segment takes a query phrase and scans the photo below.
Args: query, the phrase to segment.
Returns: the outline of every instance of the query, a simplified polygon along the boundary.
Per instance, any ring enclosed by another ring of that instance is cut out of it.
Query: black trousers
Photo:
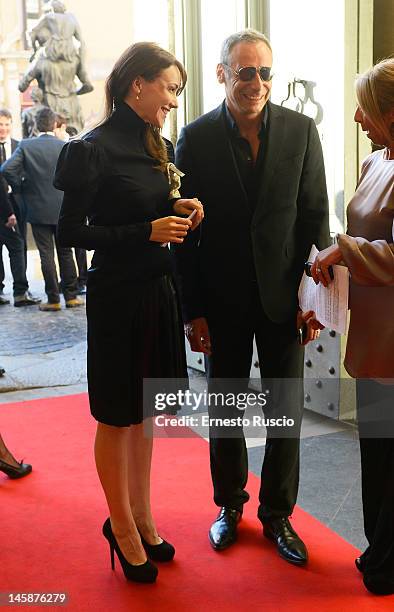
[[[364,554],[365,562],[365,569],[364,574],[370,578],[378,578],[394,582],[394,386],[380,384],[372,380],[357,380],[357,405],[361,458],[362,493],[365,534],[369,545]]]
[[[5,275],[2,257],[2,247],[5,245],[9,253],[11,271],[13,278],[13,292],[14,296],[22,296],[28,289],[28,283],[26,275],[26,262],[25,243],[23,237],[20,232],[19,223],[14,230],[7,228],[0,220],[0,290],[4,290],[4,281]]]
[[[40,256],[42,273],[45,281],[45,291],[48,297],[48,303],[56,303],[60,302],[58,278],[54,255],[54,246],[55,244],[59,265],[60,276],[62,284],[64,297],[66,301],[75,298],[78,290],[76,269],[71,248],[60,247],[57,240],[56,233],[56,225],[50,225],[32,224],[32,231]]]
[[[13,208],[17,219],[17,225],[15,229],[18,239],[17,251],[19,252],[19,244],[21,238],[23,241],[24,265],[24,275],[26,278],[27,260],[27,229],[26,216],[11,194]],[[10,243],[12,252],[14,253],[16,244],[14,239],[15,237],[15,233],[5,227],[1,221],[0,222],[1,227],[0,229],[0,293],[2,292],[5,286],[5,273],[3,261],[3,246],[5,243],[10,254],[10,259],[11,271],[12,269],[12,265],[11,258],[14,258],[6,243],[10,238],[10,231],[12,232],[11,241]],[[14,288],[14,295],[22,295],[26,290],[21,291],[22,285],[20,282],[21,277],[18,270],[16,273],[18,279],[16,293]],[[2,239],[3,234],[1,231],[3,228],[6,240]],[[14,282],[16,281],[13,272]],[[19,262],[17,265],[19,271]],[[19,261],[19,255],[17,257]]]
[[[3,259],[3,245],[0,241],[0,293],[2,293],[5,287],[5,282],[4,284],[5,277],[5,273]]]
[[[27,268],[27,223],[24,217],[18,214],[16,214],[17,218],[17,227],[19,231],[19,233],[23,241],[24,246],[25,268],[25,272]]]
[[[267,430],[267,436],[264,461],[262,466],[258,516],[262,522],[274,517],[290,516],[297,498],[299,479],[299,440],[303,403],[303,348],[298,344],[295,317],[284,324],[275,324],[264,314],[257,288],[254,283],[249,302],[242,312],[225,312],[208,316],[212,353],[206,362],[210,390],[217,392],[222,383],[219,379],[239,379],[233,384],[237,391],[241,391],[240,386],[247,386],[252,359],[254,335],[256,340],[263,385],[263,389],[269,387],[271,399],[265,410],[267,416],[288,414],[294,421],[294,426],[286,437],[278,437],[278,430]],[[232,429],[230,437],[216,428],[210,429],[210,459],[215,503],[219,506],[225,506],[239,510],[250,497],[245,489],[248,472],[248,461],[245,439],[241,427]],[[210,416],[217,416],[219,410],[210,408]],[[231,385],[227,381],[223,386],[228,390]],[[226,416],[233,416],[227,412]]]
[[[86,286],[87,284],[88,273],[87,266],[87,257],[86,250],[81,248],[75,248],[74,251],[77,264],[78,272],[78,284],[81,288],[81,286]]]

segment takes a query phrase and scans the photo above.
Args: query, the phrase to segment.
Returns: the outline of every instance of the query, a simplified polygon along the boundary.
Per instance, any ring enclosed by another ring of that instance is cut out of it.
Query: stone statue
[[[43,94],[42,90],[38,87],[34,87],[31,92],[31,98],[35,104],[31,107],[26,109],[22,112],[21,119],[22,126],[23,138],[30,138],[39,134],[38,130],[36,126],[36,116],[39,110],[40,110],[45,106],[42,104],[43,100]]]
[[[25,91],[31,82],[36,79],[39,87],[43,93],[43,103],[48,106],[55,112],[66,117],[68,126],[73,127],[78,133],[83,127],[83,119],[77,95],[81,95],[93,91],[93,86],[88,78],[85,63],[85,44],[82,37],[80,27],[74,15],[67,12],[64,3],[59,0],[51,0],[50,4],[52,11],[43,16],[31,32],[31,38],[34,52],[28,70],[21,79],[19,85],[20,91]],[[78,90],[76,87],[75,76],[82,83]]]

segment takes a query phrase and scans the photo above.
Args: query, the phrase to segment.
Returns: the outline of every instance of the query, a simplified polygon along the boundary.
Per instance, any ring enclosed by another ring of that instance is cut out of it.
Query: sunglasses
[[[252,81],[255,77],[258,72],[261,80],[267,82],[272,79],[271,68],[262,66],[258,67],[248,66],[242,67],[236,70],[227,64],[223,64],[227,67],[231,69],[238,79],[245,82]]]

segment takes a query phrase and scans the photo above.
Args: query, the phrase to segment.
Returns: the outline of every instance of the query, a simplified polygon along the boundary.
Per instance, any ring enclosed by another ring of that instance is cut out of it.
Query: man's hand
[[[11,214],[8,218],[6,223],[5,224],[6,227],[10,229],[16,226],[17,224],[17,220],[15,214]]]
[[[324,327],[315,317],[315,313],[312,311],[308,311],[304,312],[299,310],[297,314],[297,331],[305,325],[306,327],[306,334],[303,338],[302,346],[304,346],[311,341],[315,340],[319,337],[321,329],[324,329]]]
[[[151,224],[152,228],[149,240],[161,243],[166,243],[171,242],[178,243],[182,243],[192,225],[192,221],[184,218],[174,216],[170,216],[154,220]]]
[[[319,252],[311,267],[311,275],[317,285],[320,281],[326,288],[333,279],[333,275],[329,269],[331,265],[339,264],[342,260],[342,255],[338,245],[335,244]]]
[[[193,319],[193,320],[185,324],[185,333],[189,341],[190,345],[192,351],[198,352],[202,352],[207,355],[211,355],[211,347],[210,336],[208,327],[206,319],[202,317]]]
[[[191,199],[179,199],[175,202],[173,207],[174,211],[177,215],[190,215],[194,210],[198,210],[192,221],[191,229],[194,230],[201,222],[204,217],[204,213],[203,206],[197,198]]]

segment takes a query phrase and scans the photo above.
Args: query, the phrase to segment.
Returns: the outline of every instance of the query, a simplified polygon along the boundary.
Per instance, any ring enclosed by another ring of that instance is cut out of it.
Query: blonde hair
[[[124,99],[132,82],[139,76],[143,77],[146,81],[154,81],[163,70],[173,65],[178,68],[181,78],[181,86],[176,95],[181,93],[185,86],[187,78],[186,72],[182,64],[171,53],[152,42],[138,42],[127,48],[115,64],[106,82],[105,88],[106,104],[103,123],[110,117],[116,104]],[[165,173],[168,160],[167,148],[158,128],[149,124],[146,133],[146,147],[150,155],[158,161],[158,169]]]
[[[389,142],[394,139],[392,129],[388,128],[384,120],[384,115],[394,108],[394,56],[381,61],[356,79],[356,94],[359,106],[377,130],[378,129],[387,137]]]

